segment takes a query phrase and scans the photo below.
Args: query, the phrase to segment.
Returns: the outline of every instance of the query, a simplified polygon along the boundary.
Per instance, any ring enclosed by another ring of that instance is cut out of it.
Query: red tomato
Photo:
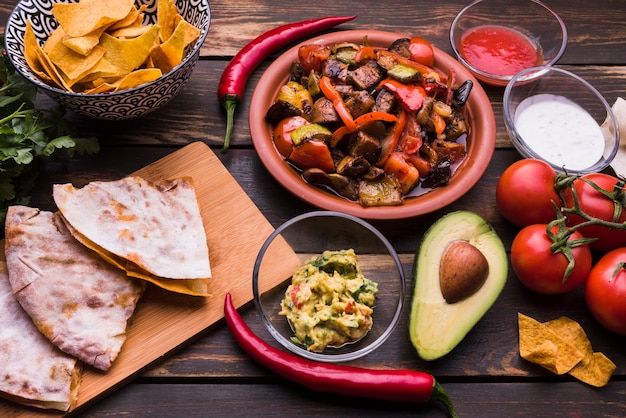
[[[411,37],[409,48],[412,60],[427,66],[434,66],[434,50],[431,44],[426,40],[420,37]]]
[[[320,140],[307,140],[293,147],[293,148],[287,159],[302,170],[313,168],[318,168],[323,170],[327,173],[331,173],[335,171],[334,162],[330,151],[326,143]]]
[[[567,280],[563,280],[568,263],[567,257],[560,253],[553,253],[550,248],[552,243],[546,231],[547,224],[534,224],[521,229],[514,239],[511,248],[511,265],[518,278],[528,289],[541,294],[559,294],[573,290],[585,281],[591,269],[592,263],[591,252],[587,244],[572,249],[575,261],[575,265]],[[583,238],[577,230],[569,238],[570,240]]]
[[[583,180],[578,179],[574,181],[574,189],[577,195],[581,209],[590,216],[607,221],[613,221],[614,209],[614,201],[600,193]],[[617,230],[598,225],[580,228],[581,233],[586,237],[591,238],[598,238],[589,245],[593,250],[608,251],[626,245],[626,230]],[[590,180],[605,190],[612,192],[619,179],[610,175],[602,173],[593,173],[582,176],[584,178]],[[582,218],[576,215],[569,215],[569,225],[576,225],[584,221]],[[572,196],[567,189],[564,195],[567,208],[571,208],[573,204]],[[622,207],[622,212],[617,222],[622,223],[626,222],[626,208]]]
[[[530,159],[523,159],[512,164],[503,172],[496,186],[496,204],[502,216],[510,222],[519,227],[542,223],[548,223],[557,218],[552,202],[560,206],[560,197],[554,188],[555,172],[549,164],[540,160]]]
[[[300,63],[304,71],[308,73],[312,70],[321,75],[323,62],[330,56],[331,50],[329,45],[311,44],[300,46],[298,53]]]
[[[300,116],[293,116],[295,117],[286,118],[280,121],[273,130],[273,138],[276,148],[281,155],[286,158],[289,156],[293,147],[293,143],[291,137],[291,133],[297,128],[309,123],[306,119]]]
[[[591,312],[598,322],[609,331],[626,336],[626,271],[623,266],[626,261],[626,248],[622,247],[609,252],[600,259],[591,270],[585,285],[585,296],[586,302]]]

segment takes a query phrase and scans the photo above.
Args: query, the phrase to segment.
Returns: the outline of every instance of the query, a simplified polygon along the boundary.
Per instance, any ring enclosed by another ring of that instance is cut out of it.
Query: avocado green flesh
[[[444,216],[432,225],[424,236],[415,258],[413,267],[414,287],[409,324],[410,338],[420,357],[425,360],[434,360],[447,354],[458,345],[494,303],[504,287],[508,273],[508,263],[506,253],[501,240],[491,226],[481,217],[473,212],[457,211]],[[457,240],[465,240],[481,251],[487,259],[489,266],[489,274],[484,284],[477,292],[465,299],[451,305],[445,301],[440,289],[439,278],[439,264],[444,252],[449,244]]]

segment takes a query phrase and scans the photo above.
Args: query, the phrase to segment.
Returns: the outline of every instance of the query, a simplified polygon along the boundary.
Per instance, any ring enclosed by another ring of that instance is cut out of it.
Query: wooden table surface
[[[296,215],[315,209],[284,190],[265,169],[252,146],[247,120],[250,96],[269,59],[253,73],[237,115],[231,151],[224,155],[219,153],[226,122],[216,96],[217,84],[225,65],[247,42],[263,32],[281,24],[328,15],[358,14],[358,18],[336,29],[371,29],[423,36],[447,53],[452,53],[447,36],[450,23],[466,1],[424,1],[398,0],[391,2],[360,0],[297,2],[282,0],[211,0],[211,26],[197,68],[181,94],[161,110],[137,121],[103,122],[72,116],[82,135],[98,135],[102,149],[98,155],[47,168],[36,189],[31,205],[53,211],[50,189],[52,183],[118,179],[190,143],[200,141],[207,143],[274,227]],[[445,386],[461,417],[537,416],[585,417],[626,416],[626,339],[607,332],[596,323],[585,306],[581,289],[562,296],[540,296],[525,290],[511,271],[505,289],[495,304],[455,350],[437,362],[420,361],[407,336],[408,309],[390,339],[379,350],[350,364],[374,368],[405,368],[430,372]],[[286,381],[254,362],[239,348],[222,321],[86,410],[82,416],[308,416],[446,416],[438,406],[394,404],[313,393]],[[626,0],[545,0],[564,19],[570,35],[567,50],[557,66],[574,71],[597,87],[611,104],[626,91]],[[582,324],[596,351],[602,351],[618,365],[608,386],[597,390],[567,376],[555,376],[520,358],[518,351],[517,320],[518,311],[543,321],[566,315]],[[432,214],[406,220],[373,222],[399,251],[406,275],[410,278],[412,258],[425,229],[445,213],[460,209],[476,211],[494,226],[508,250],[517,229],[500,217],[495,204],[495,185],[504,168],[520,158],[507,137],[502,118],[502,88],[485,87],[494,109],[497,125],[497,147],[487,172],[472,190],[453,204]],[[1,29],[16,0],[4,0],[0,6]],[[260,323],[255,308],[242,309],[242,316],[250,323]]]

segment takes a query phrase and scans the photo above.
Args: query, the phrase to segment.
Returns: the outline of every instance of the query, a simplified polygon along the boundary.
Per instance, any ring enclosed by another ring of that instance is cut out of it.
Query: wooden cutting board
[[[127,339],[112,367],[105,373],[85,366],[79,393],[78,403],[74,411],[83,409],[125,384],[155,362],[160,361],[223,318],[223,306],[225,294],[229,291],[237,308],[253,299],[251,282],[253,267],[258,251],[267,237],[273,232],[273,228],[245,192],[222,164],[211,149],[203,143],[195,142],[134,173],[152,181],[187,176],[193,177],[206,233],[213,276],[209,284],[210,297],[193,297],[169,292],[153,286],[149,287],[139,303],[128,328]],[[276,261],[275,279],[268,283],[268,289],[278,284],[293,273],[293,268],[301,261],[286,243],[272,255]],[[0,399],[0,416],[23,417],[44,417],[65,416],[62,412],[43,411],[21,407]]]

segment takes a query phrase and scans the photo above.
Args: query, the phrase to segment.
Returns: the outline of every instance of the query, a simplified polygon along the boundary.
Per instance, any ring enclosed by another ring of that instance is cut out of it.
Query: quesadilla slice
[[[9,400],[23,405],[46,409],[67,411],[76,403],[82,368],[77,359],[61,351],[40,333],[28,315],[19,304],[14,295],[8,277],[6,262],[0,260],[0,368],[2,375],[0,382],[0,395]]]
[[[130,176],[117,181],[101,182],[92,182],[81,188],[76,188],[70,184],[56,184],[53,189],[53,197],[70,230],[76,239],[99,254],[108,261],[126,271],[128,275],[148,281],[168,290],[191,295],[208,296],[208,280],[211,276],[209,253],[206,236],[194,187],[190,177],[186,177],[157,183],[153,183],[139,177]]]
[[[17,300],[43,335],[61,350],[100,370],[108,370],[119,353],[126,338],[126,328],[145,287],[145,282],[130,278],[121,270],[108,263],[95,253],[82,245],[71,236],[58,212],[53,213],[24,206],[11,206],[8,210],[5,229],[5,251],[11,286]]]

